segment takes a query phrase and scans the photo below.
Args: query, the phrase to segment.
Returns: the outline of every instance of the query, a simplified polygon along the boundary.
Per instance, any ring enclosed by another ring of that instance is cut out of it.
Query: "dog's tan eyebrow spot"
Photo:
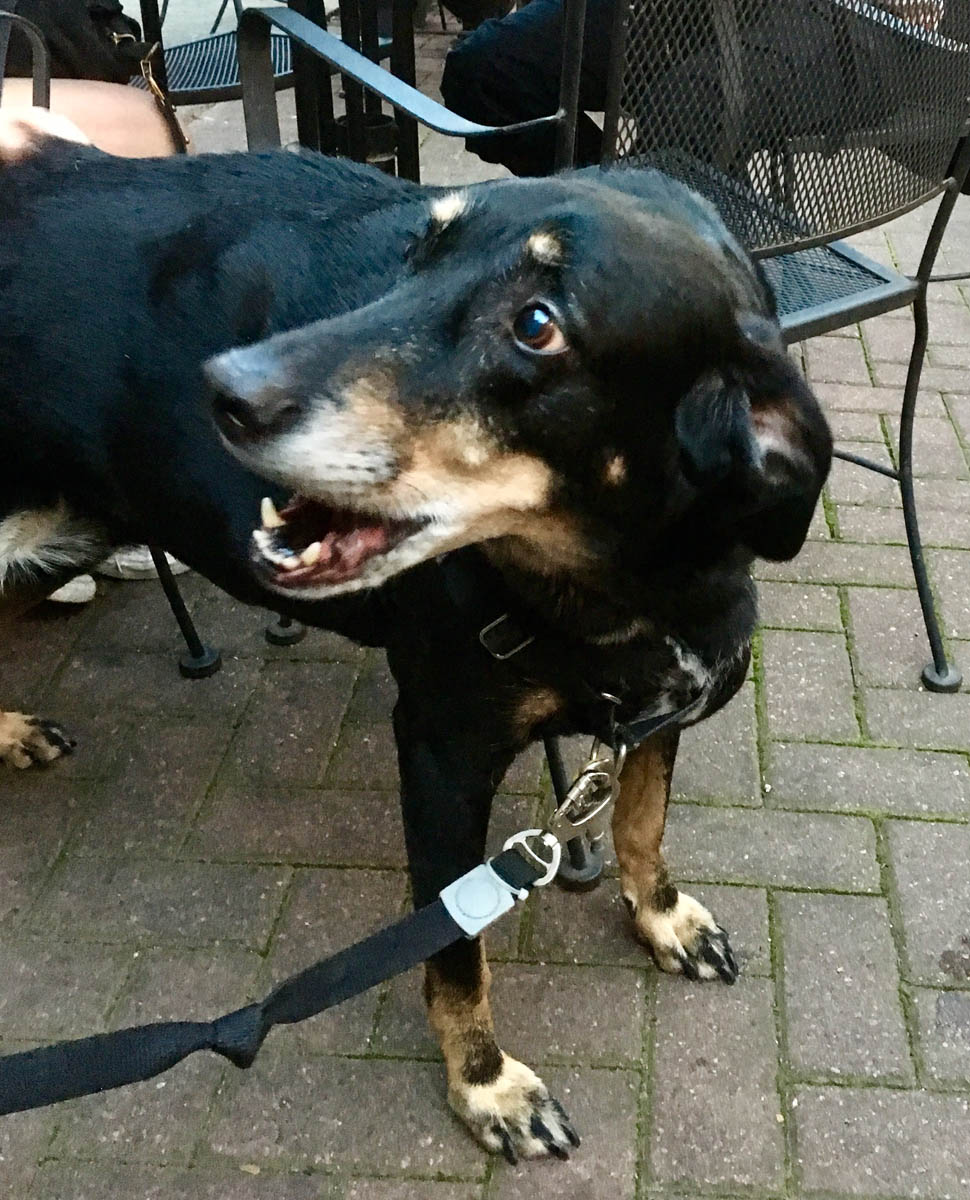
[[[527,251],[532,258],[545,265],[557,265],[563,260],[563,246],[551,232],[541,230],[532,234],[527,241]]]
[[[453,191],[435,200],[431,206],[431,218],[439,228],[443,229],[454,221],[466,211],[468,206],[467,196],[463,192]]]
[[[627,474],[627,463],[625,458],[620,454],[616,454],[607,461],[603,474],[603,479],[605,483],[613,486],[618,486],[625,481]]]

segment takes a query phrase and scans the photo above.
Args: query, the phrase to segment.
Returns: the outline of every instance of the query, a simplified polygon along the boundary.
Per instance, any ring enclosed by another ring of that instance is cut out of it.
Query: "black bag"
[[[151,48],[143,41],[139,23],[125,15],[119,0],[19,0],[14,7],[16,14],[36,25],[45,38],[51,57],[52,77],[98,80],[123,84],[141,71],[140,64]],[[31,58],[28,41],[15,26],[11,30],[5,72],[10,77],[26,77],[31,75]],[[0,8],[11,7],[0,0]]]

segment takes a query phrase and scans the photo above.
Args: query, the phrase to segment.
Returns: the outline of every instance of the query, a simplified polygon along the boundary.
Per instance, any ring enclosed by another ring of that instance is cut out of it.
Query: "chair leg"
[[[571,891],[589,891],[598,886],[604,868],[604,855],[603,838],[588,839],[584,833],[568,840],[555,880],[563,889]],[[557,805],[565,799],[569,784],[558,739],[553,737],[545,737],[544,744]]]
[[[264,634],[266,641],[272,645],[283,646],[295,645],[305,637],[307,630],[304,625],[287,616],[279,615],[266,627]]]
[[[928,337],[928,320],[925,287],[914,302],[915,337],[907,375],[900,421],[899,450],[899,477],[908,545],[924,623],[930,644],[933,660],[922,669],[921,678],[928,690],[946,693],[957,692],[962,682],[962,674],[956,666],[948,662],[942,635],[926,568],[918,522],[912,470],[913,426],[920,378]]]
[[[201,641],[186,607],[164,552],[151,545],[150,551],[161,585],[187,646],[187,652],[179,657],[179,670],[184,677],[192,679],[205,678],[217,672],[222,666],[221,652],[205,646]]]

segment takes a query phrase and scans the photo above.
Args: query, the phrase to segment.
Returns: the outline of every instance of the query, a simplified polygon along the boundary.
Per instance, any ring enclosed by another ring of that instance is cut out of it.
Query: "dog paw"
[[[25,768],[37,764],[47,764],[64,754],[70,753],[76,744],[59,726],[50,721],[14,712],[0,712],[0,763],[18,768]]]
[[[450,1087],[449,1098],[452,1107],[487,1149],[502,1153],[511,1164],[516,1164],[519,1158],[536,1158],[546,1156],[568,1159],[570,1150],[580,1146],[580,1141],[560,1103],[551,1096],[541,1079],[525,1065],[503,1053],[501,1073],[489,1084],[463,1084],[460,1088]]]
[[[664,971],[683,974],[692,981],[709,980],[719,977],[728,985],[736,981],[738,974],[738,966],[726,933],[707,909],[692,897],[684,893],[679,893],[674,907],[661,911],[647,907],[639,908],[631,897],[625,894],[624,899],[634,919],[638,935],[650,949],[656,962]]]

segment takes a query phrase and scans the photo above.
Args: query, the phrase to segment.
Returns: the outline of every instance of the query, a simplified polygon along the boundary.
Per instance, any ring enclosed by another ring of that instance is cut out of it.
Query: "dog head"
[[[817,404],[782,347],[766,291],[751,265],[704,202],[661,176],[637,171],[497,183],[432,199],[398,284],[382,298],[364,308],[219,355],[206,365],[218,425],[230,449],[252,470],[295,493],[281,513],[267,502],[254,537],[254,562],[269,588],[311,600],[376,585],[420,561],[473,542],[488,542],[536,571],[591,576],[602,567],[648,569],[653,549],[670,543],[673,528],[719,530],[719,552],[735,544],[769,557],[788,557],[800,547],[828,467],[831,442]]]

